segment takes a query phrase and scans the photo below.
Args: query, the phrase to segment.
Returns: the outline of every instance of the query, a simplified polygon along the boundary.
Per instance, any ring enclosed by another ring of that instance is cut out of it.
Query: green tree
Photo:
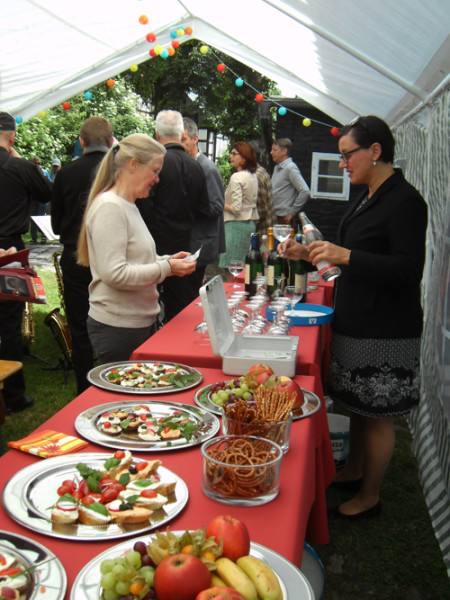
[[[205,55],[200,52],[201,43],[196,40],[190,40],[180,45],[175,55],[164,59],[158,56],[140,65],[137,73],[127,72],[125,76],[135,91],[149,107],[154,117],[162,109],[178,110],[185,116],[197,119],[201,126],[213,128],[232,142],[240,140],[248,140],[260,136],[261,132],[258,104],[255,100],[256,93],[261,92],[266,96],[276,92],[275,83],[252,69],[228,56],[220,58],[215,50],[211,48]],[[217,65],[222,62],[228,67],[222,74],[217,69]],[[245,83],[239,88],[235,82],[238,77]]]
[[[78,137],[81,125],[87,118],[100,115],[105,117],[111,122],[115,137],[120,140],[127,135],[136,132],[141,132],[154,135],[154,121],[147,115],[138,112],[138,107],[142,101],[123,78],[116,77],[114,86],[110,88],[104,82],[89,90],[92,94],[92,99],[86,99],[83,93],[67,100],[70,105],[70,110],[64,110],[61,104],[48,111],[45,118],[36,117],[19,125],[17,131],[15,146],[19,153],[25,158],[31,159],[35,155],[40,156],[45,167],[49,168],[54,157],[59,157],[63,164],[72,160],[73,156],[74,145]]]

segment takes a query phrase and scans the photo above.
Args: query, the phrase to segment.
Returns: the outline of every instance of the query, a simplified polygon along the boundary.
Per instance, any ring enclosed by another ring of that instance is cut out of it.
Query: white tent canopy
[[[449,0],[378,0],[226,0],[78,0],[74,3],[55,0],[10,0],[0,3],[0,108],[27,119],[129,68],[131,64],[149,60],[150,45],[144,36],[151,31],[157,35],[157,43],[167,48],[172,40],[169,33],[179,25],[194,28],[191,36],[248,65],[277,82],[285,96],[299,97],[320,109],[338,122],[345,123],[360,114],[376,114],[393,124],[428,102],[448,81],[450,61]],[[147,25],[139,24],[139,16],[145,14],[150,18]],[[190,37],[184,36],[178,40],[182,43]]]

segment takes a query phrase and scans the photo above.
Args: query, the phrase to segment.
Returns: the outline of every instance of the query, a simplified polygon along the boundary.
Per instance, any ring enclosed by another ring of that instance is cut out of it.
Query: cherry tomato
[[[135,466],[138,472],[139,471],[143,470],[147,467],[148,463],[149,462],[143,461],[142,462],[138,462]]]
[[[81,504],[85,505],[86,506],[92,504],[96,502],[97,501],[90,496],[88,495],[81,498]]]
[[[74,481],[72,480],[64,480],[62,483],[63,486],[67,486],[72,488],[72,490],[74,490],[76,489],[76,485]]]
[[[125,486],[124,486],[119,483],[115,482],[115,483],[108,487],[108,489],[112,489],[118,492],[120,492],[124,490],[125,488]]]
[[[71,494],[77,501],[80,501],[84,496],[83,492],[79,489],[72,491]]]
[[[72,487],[64,485],[62,485],[57,489],[57,493],[59,496],[63,496],[65,494],[70,494],[74,491]]]
[[[119,494],[120,493],[116,490],[111,488],[109,488],[102,492],[100,500],[101,503],[104,504],[111,502],[117,498]]]
[[[100,484],[102,491],[107,488],[111,486],[116,483],[115,481],[109,478],[105,477],[100,481]]]
[[[84,496],[90,493],[91,492],[89,489],[85,480],[84,479],[81,483],[79,488],[83,495]]]
[[[125,452],[121,450],[115,451],[114,458],[119,459],[123,459],[125,456]]]
[[[14,567],[11,567],[0,571],[0,577],[10,577],[17,574],[22,572],[22,569]]]
[[[157,492],[153,490],[143,490],[140,495],[144,498],[153,498],[157,497]]]

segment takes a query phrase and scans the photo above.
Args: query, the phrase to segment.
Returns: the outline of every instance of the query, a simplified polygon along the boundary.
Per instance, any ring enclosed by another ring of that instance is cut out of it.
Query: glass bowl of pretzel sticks
[[[221,503],[242,506],[252,506],[264,504],[271,501],[277,496],[279,489],[279,478],[283,452],[282,448],[274,442],[253,436],[225,435],[207,440],[201,447],[203,459],[202,489],[206,496]]]
[[[296,397],[286,392],[281,392],[273,388],[260,386],[249,401],[241,399],[224,404],[222,419],[222,431],[224,435],[238,435],[253,436],[270,440],[281,446],[284,453],[288,452],[292,419],[292,410]]]

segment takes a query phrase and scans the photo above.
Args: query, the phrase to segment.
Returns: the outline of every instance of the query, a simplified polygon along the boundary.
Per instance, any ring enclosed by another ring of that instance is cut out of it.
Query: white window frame
[[[324,198],[344,201],[349,199],[350,185],[350,181],[346,173],[345,169],[340,170],[340,174],[338,176],[330,175],[328,176],[320,175],[320,177],[328,177],[341,180],[343,184],[341,193],[322,192],[318,191],[319,173],[319,169],[320,161],[324,160],[331,161],[336,161],[338,165],[340,161],[339,154],[331,153],[313,152],[312,155],[311,178],[311,198]]]

